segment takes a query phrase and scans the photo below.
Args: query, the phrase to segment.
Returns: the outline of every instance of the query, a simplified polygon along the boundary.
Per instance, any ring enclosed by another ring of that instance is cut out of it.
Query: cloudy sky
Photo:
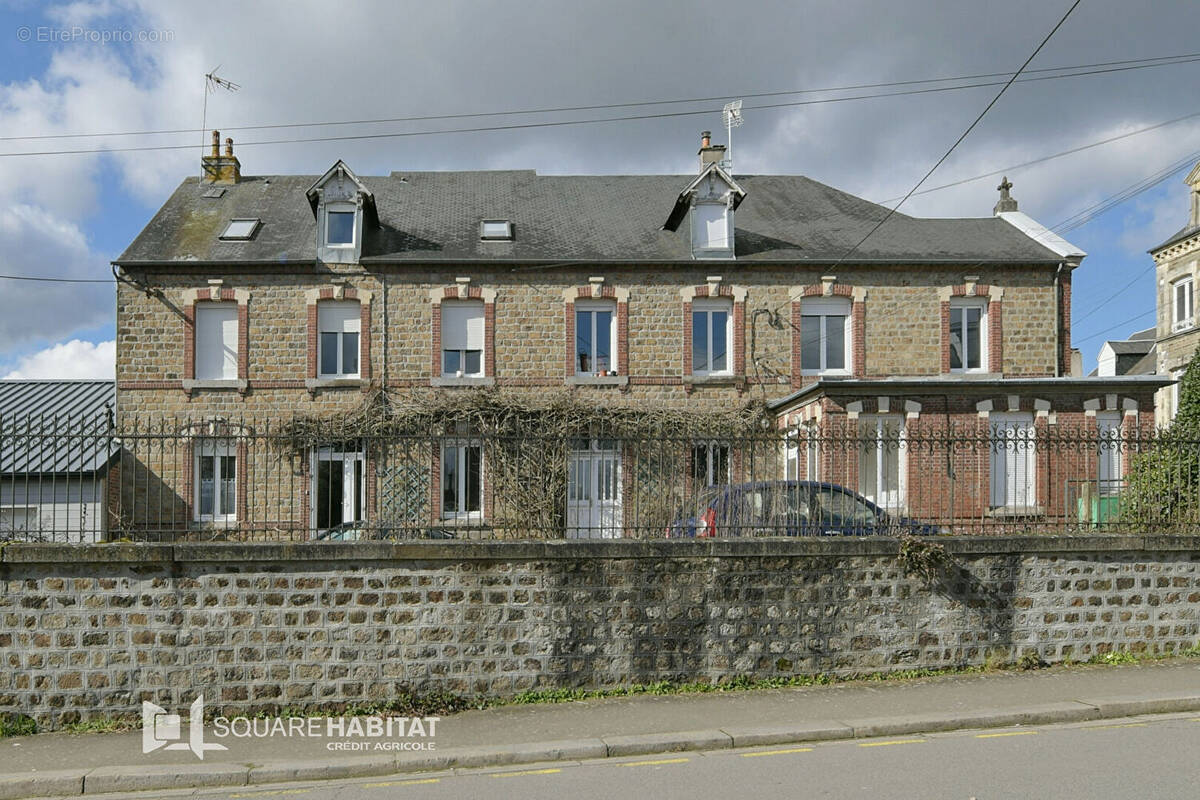
[[[734,133],[736,172],[803,174],[879,202],[904,196],[996,94],[998,85],[940,91],[923,90],[1003,80],[1005,76],[843,91],[812,90],[1015,71],[1065,12],[1072,0],[883,0],[696,2],[678,0],[359,2],[132,2],[121,0],[51,4],[15,1],[0,4],[0,275],[110,279],[110,265],[184,176],[197,172],[205,72],[214,69],[243,88],[209,96],[208,125],[234,137],[245,173],[319,173],[340,156],[361,174],[385,174],[394,169],[535,169],[544,174],[692,172],[699,130],[719,127],[722,101],[744,96],[746,124]],[[1200,153],[1200,59],[1187,63],[1016,83],[925,186],[933,187],[1007,168],[1022,210],[1052,227]],[[1090,253],[1074,280],[1075,339],[1090,369],[1102,341],[1154,323],[1153,269],[1146,250],[1184,226],[1187,208],[1186,167],[1064,235]],[[48,283],[2,279],[0,295],[0,377],[112,375],[113,291],[111,283]],[[1028,69],[1037,70],[1193,54],[1200,16],[1196,0],[1084,0]],[[989,177],[914,197],[901,210],[918,216],[990,215],[999,178]],[[427,131],[628,116],[650,117],[602,123],[321,142],[252,144],[264,141]],[[376,123],[367,120],[671,101],[690,101],[581,110]],[[1015,165],[1190,115],[1197,116],[1027,168]],[[168,130],[154,135],[28,138]],[[901,91],[922,91],[893,97],[814,102]],[[105,149],[107,153],[21,155],[32,152]],[[193,145],[189,148],[116,152],[116,148]],[[298,123],[345,123],[308,127],[253,128]]]

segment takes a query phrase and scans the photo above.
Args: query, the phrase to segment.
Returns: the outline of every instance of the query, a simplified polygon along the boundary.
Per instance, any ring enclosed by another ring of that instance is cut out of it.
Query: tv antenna
[[[737,127],[743,124],[744,120],[742,113],[742,100],[739,99],[726,104],[723,109],[722,115],[727,128],[727,138],[726,157],[724,160],[724,164],[728,169],[732,169],[732,128]]]
[[[216,73],[222,66],[218,66],[205,75],[205,86],[202,113],[202,123],[201,127],[202,143],[201,155],[203,156],[206,144],[207,128],[207,102],[209,94],[214,92],[218,89],[223,89],[230,92],[235,92],[241,89],[240,85],[220,77]],[[203,166],[201,172],[201,180],[203,180]]]

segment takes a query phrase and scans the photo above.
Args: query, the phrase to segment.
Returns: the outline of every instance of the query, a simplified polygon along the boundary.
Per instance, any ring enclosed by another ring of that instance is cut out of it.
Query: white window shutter
[[[361,304],[355,300],[346,302],[322,302],[318,304],[318,327],[321,332],[356,333],[360,332],[361,326]]]
[[[728,209],[724,204],[703,203],[693,206],[693,247],[701,249],[708,249],[727,248],[731,247],[728,229]]]
[[[442,313],[442,347],[446,350],[483,350],[484,340],[484,311],[482,303],[448,302],[443,304]]]
[[[230,303],[200,304],[196,306],[195,323],[195,377],[199,380],[232,380],[238,378],[237,369],[238,320],[236,304]]]

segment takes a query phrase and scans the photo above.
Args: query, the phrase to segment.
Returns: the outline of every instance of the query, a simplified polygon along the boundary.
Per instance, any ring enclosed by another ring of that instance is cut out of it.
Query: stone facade
[[[1200,326],[1196,325],[1195,306],[1200,279],[1200,163],[1185,180],[1191,189],[1189,223],[1181,232],[1150,252],[1155,262],[1157,319],[1156,353],[1158,374],[1178,379],[1186,367],[1200,342]],[[1159,391],[1156,400],[1157,420],[1160,425],[1167,425],[1175,416],[1178,400],[1178,386],[1169,386]],[[1184,317],[1177,319],[1176,304],[1176,283],[1182,280],[1190,280],[1191,284],[1187,291],[1190,307]]]
[[[1034,654],[1052,663],[1115,651],[1169,653],[1192,647],[1200,634],[1200,541],[1193,537],[1051,537],[943,539],[951,565],[933,580],[908,574],[897,558],[897,542],[878,539],[565,543],[440,543],[436,544],[7,546],[1,559],[0,713],[29,714],[48,730],[78,719],[137,716],[141,699],[181,708],[203,691],[211,712],[229,714],[380,701],[405,691],[501,696],[536,687],[608,687],[665,680],[709,680],[964,666]]]

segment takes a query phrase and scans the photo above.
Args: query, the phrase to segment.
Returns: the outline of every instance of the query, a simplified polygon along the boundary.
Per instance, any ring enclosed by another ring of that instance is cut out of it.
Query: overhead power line
[[[535,108],[527,109],[349,120],[259,124],[239,126],[221,126],[226,132],[428,121],[560,113],[721,101],[734,97],[747,98],[760,98],[899,87],[993,78],[1007,78],[1013,73],[981,73],[976,74],[805,89],[780,90],[763,92],[737,92],[727,95],[674,99],[636,101],[602,104]],[[1027,77],[1018,82],[1054,79],[1184,64],[1200,61],[1200,52],[1150,58],[1133,59],[1027,70],[1025,74],[1044,73],[1044,77]],[[34,141],[39,140],[187,134],[196,133],[194,128],[156,130],[50,134],[15,136],[0,136],[0,141]],[[819,103],[893,96],[902,96],[908,93],[885,93],[852,98],[829,98],[810,102]],[[1000,84],[993,82],[963,86],[941,87],[932,91],[947,91]]]
[[[1073,346],[1080,343],[1091,340],[1110,332],[1124,327],[1138,320],[1157,312],[1157,308],[1153,308],[1140,313],[1135,316],[1114,325],[1085,337],[1071,341]]]
[[[895,211],[907,201],[949,157],[983,119],[1065,22],[1082,0],[1075,0],[1068,10],[1038,45],[1030,55],[987,105],[947,150],[897,204],[893,207],[853,246],[842,255],[835,264],[839,264],[855,252],[894,215]]]
[[[709,108],[698,110],[664,112],[565,120],[557,120],[429,130],[369,133],[247,141],[237,143],[241,148],[258,146],[390,139],[441,135],[563,127],[643,120],[705,116],[720,113],[720,109]],[[1083,71],[1015,80],[982,82],[943,87],[764,104],[745,106],[745,110],[768,110],[873,99],[890,98],[996,86],[1009,87],[1012,83],[1077,77],[1151,66],[1163,66],[1200,61],[1199,57],[1160,64]],[[0,152],[0,158],[183,150],[194,149],[195,145],[179,144],[164,144],[33,151]],[[519,112],[488,112],[483,114],[451,115],[322,123],[305,123],[301,125],[342,125],[458,118],[470,116],[496,116],[523,113]],[[195,133],[194,128],[179,132]]]

